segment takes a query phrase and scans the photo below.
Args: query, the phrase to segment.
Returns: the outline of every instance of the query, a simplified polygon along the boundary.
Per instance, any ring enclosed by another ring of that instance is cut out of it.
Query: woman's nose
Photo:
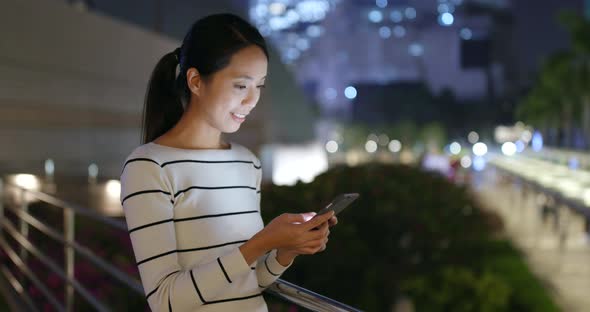
[[[249,106],[253,108],[255,107],[259,98],[259,95],[254,92],[250,92],[248,95],[242,102],[243,105]]]

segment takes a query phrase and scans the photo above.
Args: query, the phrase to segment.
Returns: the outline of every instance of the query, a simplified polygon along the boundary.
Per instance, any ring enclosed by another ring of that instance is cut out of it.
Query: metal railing
[[[111,310],[106,304],[96,297],[74,277],[75,259],[77,253],[89,261],[141,297],[145,296],[143,288],[139,281],[111,264],[86,247],[75,241],[75,227],[77,215],[85,216],[110,227],[114,230],[127,232],[127,227],[124,222],[103,216],[91,210],[64,201],[42,192],[26,189],[20,186],[9,183],[3,184],[0,178],[0,247],[16,267],[40,292],[51,306],[58,311],[73,311],[75,291],[80,295],[97,311],[107,311]],[[280,279],[264,291],[298,306],[315,311],[361,311],[357,309]],[[48,286],[43,283],[26,264],[29,254],[34,256],[64,281],[65,293],[63,304],[54,296]],[[63,210],[63,233],[48,225],[29,213],[27,194],[35,199]],[[63,268],[43,252],[29,240],[29,229],[30,225],[63,246],[64,258]],[[16,277],[3,262],[0,267],[0,272],[20,298],[25,309],[34,311],[38,310],[23,285],[23,281]],[[14,189],[20,196],[20,202],[16,205],[4,205],[6,196],[5,189]],[[18,227],[7,219],[4,211],[11,211],[18,219]],[[19,244],[18,252],[13,249],[5,239],[5,233]]]

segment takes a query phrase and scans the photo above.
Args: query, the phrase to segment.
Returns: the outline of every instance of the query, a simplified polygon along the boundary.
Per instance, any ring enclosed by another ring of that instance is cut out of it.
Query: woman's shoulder
[[[133,168],[137,167],[142,167],[144,171],[146,166],[152,167],[160,169],[161,165],[161,161],[159,155],[151,148],[149,143],[143,144],[134,148],[131,152],[126,158],[123,164],[121,172],[123,173],[131,164]]]
[[[154,160],[154,161],[158,162],[158,158],[159,158],[156,151],[151,147],[152,143],[148,143],[137,146],[128,155],[126,159],[126,162],[130,160],[141,158],[145,158]]]
[[[240,144],[233,142],[231,142],[232,148],[238,154],[242,155],[249,160],[251,160],[256,166],[260,166],[260,161],[258,157],[248,148]]]

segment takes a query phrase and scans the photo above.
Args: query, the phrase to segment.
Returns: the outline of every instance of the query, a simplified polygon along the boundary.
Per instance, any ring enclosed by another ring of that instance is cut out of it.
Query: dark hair
[[[268,53],[264,39],[257,29],[241,18],[232,14],[213,14],[196,21],[186,35],[180,48],[163,56],[153,70],[148,86],[144,105],[142,129],[142,139],[144,144],[152,141],[172,128],[180,119],[190,99],[190,93],[186,80],[186,73],[189,68],[196,68],[203,79],[207,80],[215,73],[228,65],[232,56],[243,48],[253,45],[260,47],[268,58]],[[179,72],[177,76],[176,69],[179,64]]]

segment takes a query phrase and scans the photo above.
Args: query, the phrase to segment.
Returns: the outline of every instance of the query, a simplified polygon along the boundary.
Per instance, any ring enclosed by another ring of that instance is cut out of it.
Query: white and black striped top
[[[153,311],[268,311],[261,293],[287,269],[276,261],[276,249],[261,257],[250,267],[238,248],[264,227],[260,212],[260,201],[261,167],[259,159],[245,147],[232,142],[230,149],[190,150],[163,146],[152,142],[136,148],[126,160],[121,176],[121,199],[138,268],[149,305]]]

